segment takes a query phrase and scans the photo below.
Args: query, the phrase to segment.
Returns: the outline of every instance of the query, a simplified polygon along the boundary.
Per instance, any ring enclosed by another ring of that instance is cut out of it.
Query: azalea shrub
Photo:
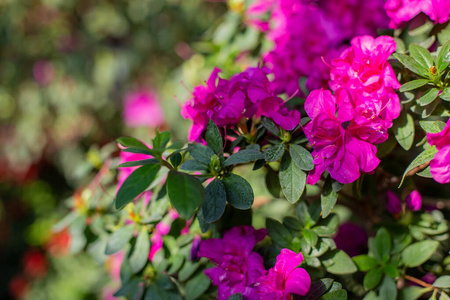
[[[55,231],[68,228],[71,238],[70,248],[73,253],[88,251],[99,263],[112,262],[118,267],[110,270],[116,289],[113,296],[136,299],[450,299],[450,244],[448,222],[450,214],[450,24],[450,1],[397,1],[257,0],[252,2],[229,0],[227,13],[213,29],[212,37],[205,37],[195,49],[204,56],[210,75],[191,88],[184,100],[178,97],[180,116],[191,126],[186,137],[157,129],[152,136],[137,138],[127,136],[117,138],[117,151],[100,156],[99,171],[88,184],[73,195],[71,212],[55,226]],[[152,94],[144,92],[130,95],[122,118],[134,126],[160,127],[163,119],[159,108],[151,105]]]

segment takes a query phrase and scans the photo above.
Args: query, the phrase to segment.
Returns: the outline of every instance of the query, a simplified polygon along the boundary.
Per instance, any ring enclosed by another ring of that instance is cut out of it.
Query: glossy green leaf
[[[331,265],[326,267],[327,271],[333,274],[340,275],[345,274],[349,274],[353,273],[357,271],[357,268],[350,256],[343,251],[341,250],[335,250],[327,253],[322,256],[325,259],[330,259],[334,262]]]
[[[292,240],[292,236],[290,232],[278,221],[267,217],[266,222],[266,227],[268,234],[275,244],[283,248],[289,248],[289,246]]]
[[[416,79],[418,80],[414,80],[407,82],[400,87],[400,92],[404,92],[416,89],[425,85],[429,82],[431,81],[427,79]]]
[[[424,68],[429,69],[433,66],[433,60],[431,55],[428,50],[427,50],[421,46],[416,44],[410,44],[409,46],[409,50],[411,57],[415,59],[418,63],[424,67]]]
[[[380,286],[379,293],[380,300],[396,300],[397,296],[397,289],[395,281],[392,277],[386,276],[385,276]]]
[[[123,183],[118,192],[116,196],[115,203],[115,208],[120,209],[133,200],[139,195],[147,189],[154,180],[160,168],[160,164],[146,164],[132,172]]]
[[[433,88],[431,89],[422,95],[422,96],[419,100],[420,106],[425,106],[429,104],[435,100],[440,92],[440,90],[436,88]]]
[[[431,161],[434,157],[437,152],[436,146],[432,146],[427,148],[416,157],[410,164],[405,171],[402,177],[402,179],[399,185],[400,186],[402,185],[404,178],[409,171],[413,170],[413,169]]]
[[[388,231],[384,228],[380,228],[377,232],[377,233],[374,240],[375,246],[375,247],[372,251],[376,258],[380,260],[380,262],[386,263],[389,260],[390,256],[391,246],[392,244],[390,235]]]
[[[140,166],[148,164],[156,164],[160,162],[156,159],[143,159],[145,160],[132,161],[123,163],[117,166],[117,168],[131,167]]]
[[[450,88],[445,88],[441,94],[438,96],[442,99],[446,101],[450,101]]]
[[[438,288],[450,288],[450,275],[443,275],[445,276],[441,276],[434,281],[433,286],[437,287]]]
[[[213,150],[215,154],[220,155],[218,154],[222,152],[224,146],[223,143],[222,137],[220,133],[220,131],[214,122],[210,119],[208,123],[207,128],[205,135],[205,139],[207,143],[208,147],[209,147]]]
[[[409,286],[398,291],[398,299],[401,300],[415,300],[420,298],[420,296],[421,296],[428,291],[428,289],[416,286]]]
[[[277,173],[269,166],[267,168],[267,173],[265,179],[266,186],[271,195],[276,198],[280,198],[281,194],[281,186],[279,182],[279,178]]]
[[[402,255],[402,260],[407,267],[415,267],[419,266],[428,260],[431,256],[436,250],[439,245],[439,241],[429,240],[425,240],[410,245],[403,250]]]
[[[399,275],[398,269],[393,264],[389,263],[385,265],[383,269],[385,274],[393,278],[397,278]]]
[[[242,163],[246,163],[261,159],[264,159],[264,154],[256,150],[250,149],[244,149],[246,150],[241,150],[227,158],[224,163],[223,165],[225,166],[229,166],[238,164]]]
[[[428,69],[424,67],[411,57],[408,56],[403,54],[398,53],[394,53],[393,56],[398,59],[400,63],[401,63],[408,69],[417,74],[427,77],[428,71]]]
[[[146,227],[142,227],[138,235],[134,249],[129,259],[130,268],[132,273],[136,273],[140,271],[144,267],[148,261],[148,256],[150,249],[150,239],[149,234]]]
[[[189,144],[188,146],[188,150],[191,155],[197,160],[205,164],[209,165],[211,161],[211,157],[215,155],[214,151],[210,148],[204,145],[200,144]]]
[[[323,218],[325,218],[331,213],[333,208],[336,203],[338,197],[338,193],[334,191],[333,187],[332,186],[332,179],[329,175],[325,181],[322,191],[321,197],[322,217]]]
[[[266,129],[271,133],[276,136],[280,136],[280,134],[281,134],[279,129],[275,123],[271,120],[268,118],[264,116],[261,116],[261,122]]]
[[[337,290],[339,291],[335,291],[324,294],[321,299],[324,300],[347,300],[347,291],[345,290]]]
[[[125,147],[143,151],[139,153],[144,153],[150,155],[152,155],[153,152],[144,144],[136,139],[131,137],[122,137],[117,139],[117,142],[121,144],[121,145]]]
[[[413,143],[414,139],[414,131],[415,133],[414,121],[411,115],[407,113],[402,112],[398,118],[394,120],[393,129],[395,137],[402,148],[406,150],[410,149]]]
[[[383,275],[383,271],[381,267],[377,267],[379,268],[372,269],[364,276],[363,283],[365,289],[367,290],[371,290],[375,288],[379,283],[380,282]]]
[[[419,123],[421,127],[425,132],[430,133],[435,133],[439,132],[443,130],[446,124],[444,122],[440,121],[420,121]]]
[[[305,239],[311,247],[315,247],[317,243],[318,239],[318,236],[313,230],[305,228],[302,231],[302,233]]]
[[[360,271],[364,271],[365,272],[370,270],[374,268],[379,265],[379,264],[378,260],[370,256],[366,255],[357,255],[359,256],[355,256],[352,258],[355,263]]]
[[[289,147],[290,154],[293,162],[301,169],[307,171],[311,171],[314,167],[312,154],[304,148],[298,145],[292,144]]]
[[[224,184],[222,183],[220,179],[216,178],[210,183],[208,185],[205,190],[205,200],[202,205],[202,210],[204,219],[209,223],[217,221],[223,214],[225,210],[226,204],[226,193]]]
[[[122,227],[117,230],[111,234],[108,240],[108,241],[105,252],[106,255],[110,255],[115,253],[119,251],[124,248],[131,238],[133,234],[134,229],[134,225],[130,224]]]
[[[225,187],[226,194],[227,200],[233,207],[243,210],[248,209],[252,206],[254,199],[254,195],[253,190],[251,186],[245,179],[238,175],[232,173],[224,177],[222,181]]]
[[[192,217],[196,209],[201,205],[203,201],[205,196],[205,192],[203,187],[199,180],[192,176],[187,174],[174,171],[170,171],[166,180],[167,184],[167,192],[170,200],[172,204],[178,212],[183,218],[188,219]]]
[[[450,41],[447,41],[440,49],[438,54],[436,62],[436,66],[440,74],[442,72],[448,67],[450,59]]]
[[[192,160],[188,160],[182,163],[180,167],[181,170],[194,171],[204,171],[208,169],[208,164],[203,163],[195,159],[190,159]]]
[[[185,299],[188,300],[192,300],[196,299],[202,295],[209,287],[211,283],[210,279],[202,272],[200,272],[200,273],[188,281],[186,285],[185,292]]]
[[[274,145],[264,151],[264,157],[267,162],[271,162],[278,161],[283,156],[285,149],[285,145],[283,144],[277,144],[279,145]]]
[[[306,183],[306,173],[299,168],[292,160],[289,154],[285,153],[281,161],[280,169],[279,174],[280,184],[283,192],[286,198],[290,203],[294,203],[298,201],[304,190]]]

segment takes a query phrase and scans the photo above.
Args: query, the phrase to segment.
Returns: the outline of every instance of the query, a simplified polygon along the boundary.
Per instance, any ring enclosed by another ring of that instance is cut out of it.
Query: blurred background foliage
[[[100,299],[105,297],[103,288],[108,280],[108,275],[86,253],[68,257],[69,233],[65,231],[54,233],[51,226],[69,210],[63,200],[72,196],[73,190],[89,183],[96,169],[101,167],[102,159],[118,149],[110,142],[122,135],[131,135],[148,138],[154,134],[154,128],[132,128],[125,126],[121,117],[125,95],[133,91],[150,90],[155,94],[164,111],[165,119],[162,129],[170,128],[176,138],[186,141],[188,122],[179,117],[179,104],[185,101],[194,85],[204,81],[214,65],[218,65],[229,75],[251,63],[261,38],[261,33],[242,25],[242,3],[233,3],[231,12],[223,1],[183,0],[0,0],[0,167],[0,299]]]

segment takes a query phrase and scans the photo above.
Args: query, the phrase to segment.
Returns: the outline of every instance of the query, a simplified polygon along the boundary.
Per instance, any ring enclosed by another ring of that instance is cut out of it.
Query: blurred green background
[[[51,226],[70,210],[64,201],[73,195],[76,189],[88,184],[104,156],[118,149],[103,147],[122,135],[151,136],[155,128],[142,126],[133,128],[124,124],[122,116],[124,99],[128,93],[139,91],[151,91],[164,111],[165,122],[158,127],[165,129],[170,128],[177,138],[185,141],[189,123],[180,117],[178,102],[184,102],[191,88],[208,77],[212,61],[207,57],[215,57],[213,62],[222,61],[222,66],[234,58],[223,54],[230,52],[232,33],[237,27],[217,28],[224,18],[230,18],[229,24],[239,24],[235,16],[227,15],[227,3],[214,1],[188,0],[0,0],[0,214],[0,299],[106,299],[115,287],[106,287],[109,275],[86,254],[68,255],[69,232],[54,233]],[[252,48],[256,41],[240,39],[239,44]]]

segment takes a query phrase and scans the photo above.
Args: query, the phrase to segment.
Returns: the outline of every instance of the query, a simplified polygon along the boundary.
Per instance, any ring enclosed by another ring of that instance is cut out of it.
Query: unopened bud
[[[437,70],[435,66],[431,66],[430,68],[430,72],[434,75],[438,74],[437,73]]]

